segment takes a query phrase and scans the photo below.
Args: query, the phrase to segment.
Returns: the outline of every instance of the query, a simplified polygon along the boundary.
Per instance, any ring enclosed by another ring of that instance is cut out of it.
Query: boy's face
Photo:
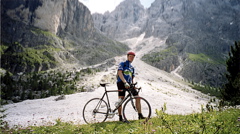
[[[135,56],[133,55],[128,55],[127,59],[128,57],[128,61],[132,62],[133,61]]]

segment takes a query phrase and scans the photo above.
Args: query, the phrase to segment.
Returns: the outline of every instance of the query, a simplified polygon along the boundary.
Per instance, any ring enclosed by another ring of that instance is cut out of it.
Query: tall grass
[[[63,122],[58,119],[56,124],[52,126],[39,126],[41,127],[33,126],[25,128],[5,129],[2,130],[2,133],[6,134],[9,133],[17,134],[18,133],[32,133],[39,134],[37,133],[46,134],[50,133],[61,134],[107,134],[152,134],[154,133],[159,134],[218,134],[236,134],[240,132],[240,119],[238,119],[240,116],[240,109],[228,109],[224,111],[216,111],[206,112],[202,111],[202,113],[195,113],[187,115],[172,115],[165,113],[165,110],[156,110],[157,117],[151,118],[147,123],[143,120],[138,120],[134,121],[129,124],[124,123],[116,121],[117,122],[107,122],[94,124],[82,125],[74,125],[70,122]]]

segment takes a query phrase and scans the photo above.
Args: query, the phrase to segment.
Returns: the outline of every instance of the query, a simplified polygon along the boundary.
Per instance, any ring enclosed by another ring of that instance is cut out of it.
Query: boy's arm
[[[126,81],[123,75],[122,70],[118,70],[118,75],[124,84],[125,82],[126,84]]]

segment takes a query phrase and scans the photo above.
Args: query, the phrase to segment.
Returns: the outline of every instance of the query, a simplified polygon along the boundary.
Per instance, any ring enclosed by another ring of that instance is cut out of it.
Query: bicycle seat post
[[[107,91],[106,86],[105,84],[105,93]]]

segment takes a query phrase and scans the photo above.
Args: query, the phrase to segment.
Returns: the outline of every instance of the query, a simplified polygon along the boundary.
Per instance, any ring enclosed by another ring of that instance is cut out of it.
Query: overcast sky
[[[125,0],[78,0],[88,7],[92,14],[93,13],[103,13],[107,11],[111,11],[110,12],[114,10],[116,6],[120,4],[120,3]],[[153,0],[140,0],[142,5],[146,8],[150,7],[151,3],[155,1]]]

